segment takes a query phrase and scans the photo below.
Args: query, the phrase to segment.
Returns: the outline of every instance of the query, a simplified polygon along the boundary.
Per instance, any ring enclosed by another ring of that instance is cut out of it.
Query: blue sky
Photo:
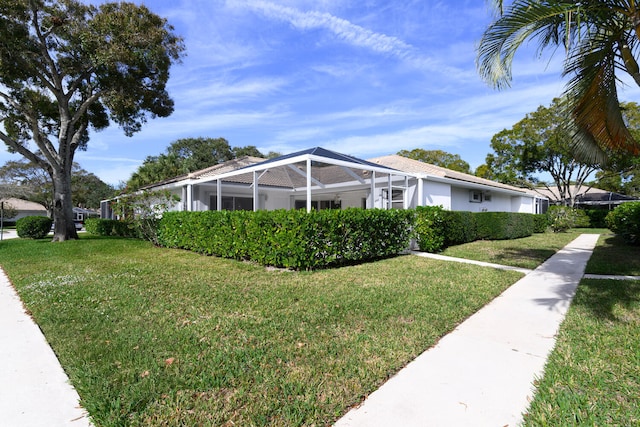
[[[233,146],[255,145],[263,152],[276,151],[284,153],[319,146],[363,158],[395,153],[403,149],[438,149],[461,155],[474,169],[484,162],[492,136],[562,93],[561,67],[562,51],[552,58],[535,56],[535,45],[515,58],[512,88],[497,92],[482,81],[475,68],[476,45],[493,14],[482,0],[411,1],[393,2],[386,0],[153,0],[143,2],[154,12],[168,19],[185,41],[188,57],[173,67],[168,89],[175,102],[175,112],[169,118],[150,120],[141,131],[130,139],[115,125],[100,133],[92,133],[88,151],[76,153],[76,162],[110,184],[126,181],[147,156],[160,154],[176,139],[191,137],[224,137]],[[0,164],[13,157],[0,151]]]

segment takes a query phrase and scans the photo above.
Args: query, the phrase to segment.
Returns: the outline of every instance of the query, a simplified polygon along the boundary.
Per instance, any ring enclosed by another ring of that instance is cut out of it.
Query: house
[[[580,186],[572,185],[568,187],[568,194],[574,196],[574,207],[588,209],[606,209],[611,210],[623,203],[634,201],[640,201],[640,198],[625,195],[585,185]],[[570,198],[562,198],[557,186],[549,186],[551,187],[538,188],[534,191],[549,198],[550,202],[559,205],[570,205]]]
[[[253,157],[239,158],[149,186],[147,190],[167,190],[179,196],[181,201],[172,209],[191,211],[216,210],[332,209],[357,208],[405,209],[419,206],[440,205],[446,209],[472,211],[500,211],[536,213],[536,197],[522,189],[394,155],[365,160],[319,147],[316,147],[267,160]],[[100,216],[109,218],[113,216],[108,201],[103,201]]]
[[[46,208],[41,204],[21,199],[15,198],[8,198],[0,200],[5,204],[8,204],[13,209],[17,210],[17,215],[13,217],[9,218],[3,217],[4,224],[11,223],[15,223],[18,219],[29,216],[48,216],[48,212]]]

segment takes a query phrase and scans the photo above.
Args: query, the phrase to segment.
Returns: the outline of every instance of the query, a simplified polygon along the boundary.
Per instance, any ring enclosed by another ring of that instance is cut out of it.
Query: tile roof
[[[411,159],[396,154],[373,158],[368,161],[406,172],[417,173],[423,173],[443,178],[447,178],[474,184],[484,185],[507,190],[521,192],[525,193],[524,189],[482,178],[472,175],[452,170],[442,167]]]
[[[38,203],[16,198],[7,198],[1,200],[8,203],[15,209],[19,211],[36,211],[47,212],[47,209],[42,205]]]

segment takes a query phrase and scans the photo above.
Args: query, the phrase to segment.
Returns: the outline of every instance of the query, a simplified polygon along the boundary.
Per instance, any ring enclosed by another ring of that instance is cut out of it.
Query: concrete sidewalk
[[[88,427],[92,425],[84,410],[79,406],[79,396],[70,383],[57,358],[39,328],[25,311],[22,303],[4,272],[0,268],[0,426],[29,427]]]
[[[542,376],[546,359],[554,346],[556,334],[569,306],[599,235],[584,233],[460,325],[437,344],[417,358],[366,399],[362,405],[350,411],[336,423],[335,427],[376,426],[515,426],[520,423],[534,392],[533,381]]]

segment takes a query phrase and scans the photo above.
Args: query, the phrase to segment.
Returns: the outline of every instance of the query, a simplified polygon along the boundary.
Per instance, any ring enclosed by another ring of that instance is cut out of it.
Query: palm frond
[[[538,39],[540,50],[552,45],[556,45],[564,38],[567,31],[572,34],[579,31],[579,27],[571,25],[571,20],[567,20],[568,12],[574,12],[573,19],[580,13],[580,5],[571,4],[564,2],[543,2],[518,0],[514,2],[504,14],[486,30],[478,46],[477,67],[482,78],[499,89],[508,86],[511,80],[511,66],[515,53],[525,40],[534,38]]]
[[[617,91],[616,71],[619,67],[615,53],[616,35],[605,31],[601,31],[582,41],[566,60],[564,74],[574,75],[569,82],[565,94],[566,106],[574,125],[573,146],[575,153],[580,159],[596,163],[604,163],[607,159],[607,152],[616,151],[625,151],[635,154],[640,153],[640,147],[627,128],[621,112]]]

